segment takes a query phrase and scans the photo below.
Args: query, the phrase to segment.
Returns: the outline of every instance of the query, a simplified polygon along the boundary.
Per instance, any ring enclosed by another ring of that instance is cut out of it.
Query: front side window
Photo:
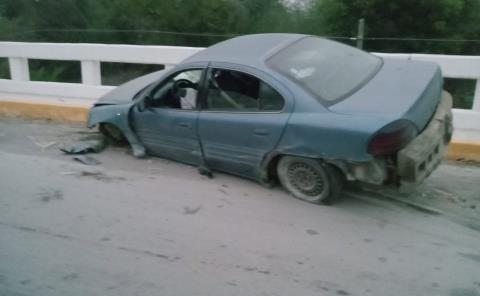
[[[191,110],[196,109],[197,103],[197,97],[202,74],[202,69],[194,69],[180,72],[169,78],[152,91],[149,102],[149,106],[154,107],[187,110]]]
[[[312,93],[320,100],[330,104],[343,98],[354,91],[375,75],[383,62],[380,58],[368,53],[343,44],[325,39],[313,37],[306,37],[288,46],[277,53],[267,61],[267,65],[274,70],[286,76]]]
[[[279,111],[283,109],[284,101],[280,94],[265,82],[251,75],[237,71],[221,69],[213,69],[208,84],[208,91],[205,110],[223,111],[254,112]]]

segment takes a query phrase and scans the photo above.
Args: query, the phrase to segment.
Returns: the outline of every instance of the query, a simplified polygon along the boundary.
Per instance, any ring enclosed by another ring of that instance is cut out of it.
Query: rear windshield
[[[318,99],[331,104],[345,97],[353,92],[371,78],[378,70],[383,62],[380,58],[347,45],[325,39],[314,37],[306,37],[288,46],[273,56],[267,61],[267,65],[274,70],[286,76],[302,86],[315,95]]]

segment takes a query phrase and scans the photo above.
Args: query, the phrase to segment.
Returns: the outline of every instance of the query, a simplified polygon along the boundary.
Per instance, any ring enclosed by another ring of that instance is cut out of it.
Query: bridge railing
[[[26,98],[35,99],[55,99],[67,104],[71,101],[90,104],[96,99],[115,87],[102,85],[101,70],[101,62],[165,65],[166,68],[173,67],[184,59],[202,50],[202,48],[186,47],[123,45],[48,43],[0,42],[0,58],[8,58],[11,79],[0,79],[0,99],[19,100]],[[459,128],[480,130],[480,56],[429,55],[425,54],[394,54],[374,53],[379,56],[386,57],[436,62],[442,69],[444,77],[449,78],[476,80],[476,86],[472,110],[454,109],[455,125]],[[29,59],[49,60],[79,61],[81,68],[81,83],[30,81]]]
[[[203,48],[159,46],[117,45],[95,44],[42,43],[4,42],[0,42],[0,58],[8,58],[11,79],[0,79],[0,98],[5,97],[22,99],[22,95],[31,97],[67,99],[81,99],[85,102],[90,103],[113,88],[112,86],[102,86],[101,67],[102,62],[162,65],[166,68],[173,67],[184,59],[201,50]],[[29,63],[30,59],[46,60],[79,61],[81,69],[81,83],[73,83],[30,81]]]

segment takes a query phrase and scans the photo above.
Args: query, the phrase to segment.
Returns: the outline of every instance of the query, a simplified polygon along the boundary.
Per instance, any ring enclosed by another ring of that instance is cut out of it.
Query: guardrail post
[[[363,49],[364,42],[365,26],[365,19],[361,18],[358,22],[358,31],[356,41],[357,39],[357,48],[362,49]]]
[[[7,60],[9,61],[10,75],[10,76],[12,80],[25,81],[29,81],[30,79],[29,67],[28,63],[28,59],[24,58],[19,58],[11,57]]]
[[[174,65],[165,64],[164,67],[165,70],[169,70],[174,68],[176,66]]]
[[[98,61],[92,61],[88,60],[90,61],[81,61],[81,68],[82,82],[83,84],[92,85],[100,85],[102,84],[101,79],[101,71],[100,62]]]
[[[474,96],[472,109],[475,111],[480,112],[480,79],[477,79],[476,84],[476,86]]]

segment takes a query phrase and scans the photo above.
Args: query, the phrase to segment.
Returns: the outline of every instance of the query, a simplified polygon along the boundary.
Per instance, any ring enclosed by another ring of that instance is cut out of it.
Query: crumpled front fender
[[[144,145],[140,141],[131,128],[129,122],[129,114],[133,104],[122,104],[120,105],[101,105],[92,107],[89,112],[88,117],[87,125],[90,129],[97,124],[104,123],[108,123],[113,125],[117,127],[124,135],[128,141],[132,149],[134,156],[139,157],[143,157],[146,153]]]

